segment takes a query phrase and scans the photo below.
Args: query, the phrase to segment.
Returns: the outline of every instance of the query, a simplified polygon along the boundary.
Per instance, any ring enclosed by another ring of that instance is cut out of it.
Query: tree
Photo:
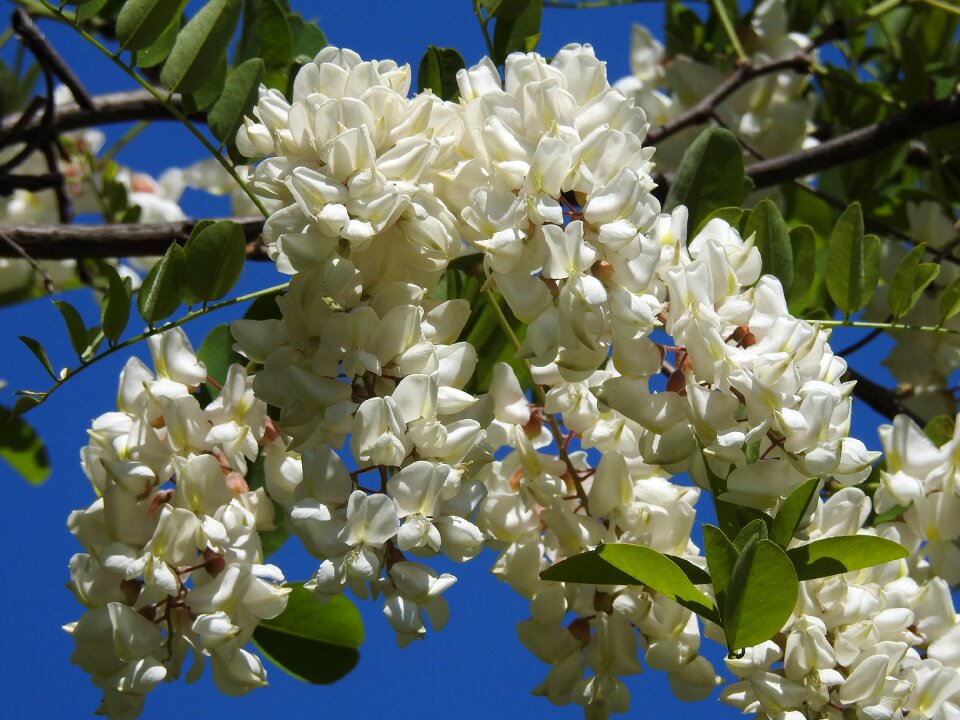
[[[531,603],[518,638],[550,670],[535,692],[599,718],[629,709],[626,677],[646,666],[664,671],[681,700],[705,699],[723,679],[701,650],[701,634],[727,650],[723,702],[762,715],[947,717],[960,706],[956,619],[949,589],[957,582],[955,379],[960,289],[955,222],[960,186],[957,9],[939,1],[665,4],[664,43],[639,25],[632,32],[631,76],[612,86],[590,46],[536,49],[544,14],[623,3],[477,0],[472,7],[489,57],[471,66],[455,48],[429,45],[416,70],[327,45],[325,34],[280,0],[212,0],[196,7],[164,0],[94,0],[59,9],[42,0],[20,0],[10,24],[16,58],[4,66],[3,192],[4,301],[12,303],[90,285],[100,306],[94,321],[61,296],[54,302],[77,361],[60,371],[33,337],[20,338],[50,376],[48,388],[24,392],[4,416],[3,456],[32,483],[47,479],[44,443],[28,424],[73,377],[146,339],[153,367],[131,357],[122,370],[116,402],[99,409],[80,462],[96,493],[67,523],[82,548],[70,561],[70,588],[81,603],[72,659],[104,693],[103,713],[136,718],[155,686],[209,669],[219,690],[237,696],[265,684],[264,658],[310,683],[335,682],[354,667],[363,629],[348,596],[377,599],[401,646],[444,626],[449,610],[443,594],[457,579],[435,559],[468,562],[486,548],[498,553],[493,572]],[[153,180],[119,166],[115,155],[151,121],[172,119],[205,146],[212,159]],[[140,89],[96,97],[36,24],[64,23],[124,71]],[[233,197],[233,217],[187,219],[175,202],[187,184]],[[284,542],[300,542],[316,559],[314,574],[295,583],[267,559]],[[290,283],[231,296],[246,261],[271,260]],[[851,432],[851,414],[861,402],[883,416],[880,454]],[[190,341],[192,321],[249,300],[245,316]],[[872,377],[876,363],[852,364],[885,339],[895,389]],[[132,120],[132,128],[104,153],[96,127]],[[829,345],[831,328],[853,328],[860,336],[844,349]],[[96,227],[68,222],[92,211],[101,217]]]

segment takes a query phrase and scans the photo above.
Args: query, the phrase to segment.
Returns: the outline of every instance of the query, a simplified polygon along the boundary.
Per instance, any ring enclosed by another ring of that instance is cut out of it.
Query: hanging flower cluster
[[[706,697],[720,680],[700,651],[701,629],[695,614],[645,586],[572,584],[540,579],[550,565],[606,543],[638,543],[703,568],[706,562],[690,536],[701,488],[737,505],[775,514],[790,493],[812,477],[840,490],[807,518],[807,537],[864,533],[867,499],[857,488],[879,455],[849,436],[852,386],[820,327],[790,316],[779,280],[761,274],[762,260],[752,241],[720,218],[689,229],[686,207],[662,214],[654,186],[645,112],[610,84],[591,47],[570,45],[548,62],[534,53],[508,56],[502,78],[490,59],[458,73],[459,102],[444,101],[427,92],[409,98],[410,70],[389,61],[363,61],[352,51],[326,48],[296,76],[292,101],[266,88],[238,135],[238,148],[260,161],[250,181],[258,194],[276,205],[263,234],[276,267],[293,276],[276,320],[238,320],[231,328],[239,348],[258,369],[252,379],[235,366],[219,398],[203,410],[190,392],[206,375],[176,331],[155,347],[159,379],[134,362],[123,372],[119,412],[97,420],[84,463],[102,498],[70,521],[89,553],[73,564],[78,597],[93,608],[73,629],[79,662],[107,692],[106,712],[121,718],[155,682],[174,676],[188,651],[210,655],[218,684],[233,692],[263,683],[260,662],[240,647],[257,623],[284,608],[281,572],[262,563],[256,532],[271,523],[269,501],[242,481],[247,462],[265,454],[267,491],[320,566],[306,586],[321,602],[349,588],[358,598],[378,597],[401,646],[443,626],[449,613],[443,594],[457,579],[420,561],[439,555],[466,562],[487,546],[498,552],[494,573],[531,601],[531,618],[518,626],[521,642],[552,668],[536,691],[556,703],[579,703],[591,720],[628,710],[630,694],[620,678],[648,666],[666,671],[675,694],[689,700]],[[910,648],[949,636],[955,620],[940,579],[906,576],[919,560],[805,584],[797,610],[778,637],[728,664],[740,679],[723,697],[738,707],[762,713],[861,710],[872,718],[878,693],[862,689],[881,676],[891,683],[889,707],[923,710],[937,659]],[[515,353],[530,371],[536,394],[528,398],[513,366],[495,363],[489,387],[473,393],[478,349],[459,338],[476,307],[446,293],[442,275],[463,255],[472,255],[492,303],[497,291],[523,328]],[[119,548],[112,522],[136,523]],[[889,524],[878,532],[896,538],[914,537]],[[265,402],[279,410],[276,426],[265,418]],[[689,472],[693,487],[674,477]]]
[[[259,532],[274,527],[274,509],[263,488],[250,489],[245,476],[259,452],[285,454],[268,421],[265,404],[252,396],[251,382],[240,365],[231,366],[219,397],[203,408],[191,391],[208,379],[205,366],[197,360],[183,331],[177,328],[149,339],[156,375],[135,357],[122,370],[117,410],[98,417],[89,431],[90,442],[81,453],[82,465],[98,496],[90,506],[72,513],[67,526],[86,550],[70,559],[71,589],[87,610],[79,620],[65,627],[77,644],[72,658],[104,693],[102,712],[113,718],[135,718],[140,714],[146,694],[161,682],[176,679],[189,662],[188,682],[203,673],[204,657],[209,656],[215,684],[225,694],[238,695],[265,684],[265,672],[258,656],[244,649],[259,621],[281,614],[288,594],[280,568],[264,564]]]

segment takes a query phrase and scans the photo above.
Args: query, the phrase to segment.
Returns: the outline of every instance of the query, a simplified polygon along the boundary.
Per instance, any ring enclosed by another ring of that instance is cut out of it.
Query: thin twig
[[[756,64],[750,63],[743,64],[731,73],[719,86],[693,106],[662,126],[650,130],[646,139],[647,144],[655,145],[685,128],[703,123],[709,120],[720,103],[750,81],[758,77],[784,70],[792,70],[804,75],[810,71],[813,59],[804,51]]]
[[[77,103],[82,107],[89,110],[93,108],[92,99],[80,81],[64,60],[47,41],[43,34],[25,11],[21,8],[16,8],[12,15],[12,26],[25,45],[30,49],[42,66],[50,69],[72,93]]]
[[[884,328],[874,328],[871,332],[867,334],[859,340],[840,350],[835,351],[834,354],[843,358],[848,356],[861,349],[870,343],[878,337],[884,332]]]

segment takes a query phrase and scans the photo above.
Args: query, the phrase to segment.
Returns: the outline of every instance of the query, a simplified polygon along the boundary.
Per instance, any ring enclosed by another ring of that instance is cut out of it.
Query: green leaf
[[[872,235],[864,236],[862,211],[859,202],[854,202],[844,211],[834,227],[829,242],[826,275],[826,285],[830,296],[839,309],[846,315],[856,312],[868,303],[876,287],[879,275],[880,239]]]
[[[753,539],[746,545],[736,562],[732,571],[725,601],[723,625],[728,647],[731,651],[756,645],[773,637],[790,617],[796,603],[799,585],[791,561],[780,547],[768,539]]]
[[[939,301],[939,316],[941,324],[953,317],[960,311],[960,277],[957,277],[947,285],[947,286],[942,292]]]
[[[748,543],[755,538],[758,539],[768,539],[768,533],[767,526],[761,519],[755,519],[744,525],[732,542],[738,553],[741,553]]]
[[[186,285],[190,293],[201,301],[211,301],[219,299],[226,295],[236,282],[242,271],[246,258],[246,239],[242,228],[239,224],[223,219],[192,233],[184,248],[186,266],[185,275]]]
[[[354,668],[359,658],[358,647],[363,643],[363,626],[358,610],[345,596],[337,595],[322,605],[299,583],[293,583],[286,610],[277,618],[262,621],[255,630],[253,638],[256,645],[272,662],[295,678],[314,684],[327,684],[339,680]]]
[[[690,581],[695,585],[704,584],[711,584],[711,579],[709,573],[699,566],[690,561],[676,555],[665,554],[665,556],[681,569]]]
[[[492,11],[492,16],[495,20],[493,39],[494,63],[501,66],[511,52],[530,52],[535,49],[538,40],[542,11],[542,0],[501,0]]]
[[[258,0],[259,56],[266,67],[266,83],[268,87],[286,90],[289,67],[294,57],[294,36],[287,18],[287,13],[276,0]]]
[[[922,257],[926,249],[926,243],[921,243],[915,247],[905,256],[896,269],[888,291],[888,303],[894,319],[898,319],[911,310],[919,299],[923,291],[935,278],[939,271],[939,266],[932,263],[921,263]]]
[[[955,417],[948,415],[939,415],[930,419],[923,428],[924,432],[937,447],[941,447],[953,439],[955,431]]]
[[[208,83],[218,69],[218,63],[232,36],[241,10],[241,0],[210,0],[184,27],[180,32],[161,73],[161,81],[169,90],[187,93],[198,90]]]
[[[703,524],[704,546],[708,569],[712,580],[718,607],[722,614],[725,602],[728,586],[735,565],[739,556],[736,548],[724,532],[717,527],[709,524]]]
[[[151,68],[160,65],[169,55],[176,41],[182,26],[182,16],[180,21],[170,24],[152,45],[142,50],[138,50],[134,55],[133,65],[142,68]]]
[[[801,225],[791,229],[789,233],[793,263],[793,281],[790,294],[788,296],[788,306],[791,313],[795,315],[799,315],[813,304],[818,290],[818,286],[822,287],[823,279],[818,273],[817,238],[812,228],[808,225]]]
[[[744,176],[742,151],[736,137],[726,129],[708,128],[701,133],[685,152],[664,205],[664,211],[669,212],[680,205],[687,205],[689,213],[687,227],[697,228],[701,221],[714,211],[726,207],[739,205],[743,198],[743,180]]]
[[[216,62],[215,69],[208,81],[202,87],[195,91],[182,96],[184,112],[188,114],[200,113],[214,104],[221,95],[227,75],[227,61],[225,53]]]
[[[759,202],[751,213],[743,234],[745,238],[755,233],[755,244],[761,254],[762,262],[762,273],[773,275],[779,279],[783,288],[784,295],[788,297],[793,283],[794,269],[792,246],[788,228],[777,206],[771,200],[765,199]]]
[[[418,92],[422,92],[426,89],[431,89],[434,95],[445,100],[457,101],[459,95],[459,89],[456,79],[456,75],[459,70],[465,68],[465,61],[458,51],[452,48],[442,48],[430,45],[421,60],[418,72]]]
[[[116,31],[121,50],[143,50],[155,43],[171,25],[178,21],[181,14],[187,4],[187,0],[127,0],[120,11],[116,23]]]
[[[796,570],[797,576],[803,581],[847,572],[877,565],[907,557],[910,551],[896,542],[875,536],[857,535],[824,538],[787,551],[789,558]]]
[[[288,18],[294,37],[294,63],[303,64],[312,61],[317,54],[327,45],[327,39],[322,30],[315,23],[304,21],[299,15],[291,14]]]
[[[244,319],[262,320],[273,319],[282,319],[282,314],[276,300],[285,292],[281,290],[276,293],[259,297],[250,304],[243,316]]]
[[[578,582],[602,585],[645,585],[704,617],[716,620],[717,616],[710,599],[698,590],[680,567],[663,554],[644,546],[628,544],[608,544],[591,551],[565,559],[541,573],[541,579],[568,582]]]
[[[183,248],[176,243],[172,243],[162,258],[148,273],[142,284],[138,294],[138,309],[142,318],[151,326],[172,314],[180,304],[183,290],[185,258]]]
[[[112,265],[104,264],[102,270],[107,276],[109,284],[101,309],[101,324],[104,336],[111,342],[115,342],[121,336],[127,325],[130,313],[132,290],[130,278],[122,279]]]
[[[78,356],[82,358],[83,354],[86,350],[89,344],[89,335],[88,330],[79,312],[69,302],[58,300],[52,301],[61,314],[64,320],[72,347]]]
[[[46,352],[41,343],[35,339],[27,336],[18,337],[37,359],[56,383],[61,381],[54,371]]]
[[[731,206],[719,208],[714,210],[701,220],[694,233],[687,236],[691,239],[697,235],[712,219],[720,219],[724,221],[732,227],[739,230],[745,224],[743,221],[745,217],[749,219],[750,211],[739,207]],[[744,238],[747,236],[742,234]]]
[[[221,324],[213,328],[202,342],[197,352],[197,358],[206,366],[208,376],[222,386],[230,366],[235,363],[244,364],[246,359],[233,349],[234,341],[229,328],[229,324]],[[209,383],[204,384],[213,398],[219,393],[216,387]]]
[[[0,457],[4,460],[31,485],[40,485],[49,478],[51,471],[48,454],[41,439],[32,427],[9,408],[0,405]]]
[[[818,491],[820,483],[818,479],[814,478],[806,481],[798,487],[782,502],[778,511],[773,520],[772,526],[770,530],[769,539],[785,549],[792,539],[805,515],[807,510]]]
[[[263,61],[254,57],[229,71],[221,95],[211,109],[208,116],[208,126],[213,136],[222,143],[232,144],[237,130],[240,126],[244,115],[248,114],[258,99],[258,89],[264,77],[265,69]]]

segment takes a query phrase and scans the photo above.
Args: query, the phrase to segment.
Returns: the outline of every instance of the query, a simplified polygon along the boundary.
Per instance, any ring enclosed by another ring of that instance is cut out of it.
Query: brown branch
[[[17,246],[35,260],[80,258],[138,257],[162,255],[172,242],[186,240],[198,220],[188,220],[179,222],[144,224],[80,225],[40,225],[0,226],[0,230]],[[268,259],[259,238],[265,220],[261,217],[231,218],[242,227],[248,242],[248,259],[259,260]],[[8,245],[0,244],[0,257],[22,257],[21,253]]]
[[[40,64],[54,73],[71,92],[79,106],[89,110],[93,108],[92,100],[85,88],[66,62],[49,43],[24,9],[18,8],[13,11],[11,21],[13,29],[34,55]]]
[[[855,380],[857,384],[854,389],[853,394],[877,413],[891,420],[898,414],[905,414],[915,421],[921,427],[925,424],[924,420],[906,407],[896,392],[861,375],[849,367],[844,376],[844,381]]]
[[[654,146],[658,143],[687,127],[704,123],[712,118],[718,105],[751,80],[761,76],[787,69],[791,69],[801,74],[806,74],[810,71],[812,60],[806,52],[801,52],[757,64],[747,63],[737,68],[716,88],[696,104],[661,127],[652,129],[647,133],[646,143]]]
[[[912,139],[930,130],[960,122],[960,94],[955,94],[946,99],[917,105],[897,115],[876,124],[860,128],[826,141],[815,147],[755,163],[747,167],[744,173],[753,180],[756,188],[769,187],[862,158],[890,146]]]
[[[0,125],[0,148],[19,143],[35,143],[43,140],[46,136],[93,126],[144,120],[175,120],[164,105],[145,90],[137,90],[99,95],[92,98],[92,109],[86,109],[75,102],[58,106],[49,127],[45,127],[42,122],[32,120],[18,125],[21,115],[5,116]],[[170,100],[177,108],[182,109],[180,96],[175,96]],[[191,120],[204,120],[205,114],[188,115]]]

